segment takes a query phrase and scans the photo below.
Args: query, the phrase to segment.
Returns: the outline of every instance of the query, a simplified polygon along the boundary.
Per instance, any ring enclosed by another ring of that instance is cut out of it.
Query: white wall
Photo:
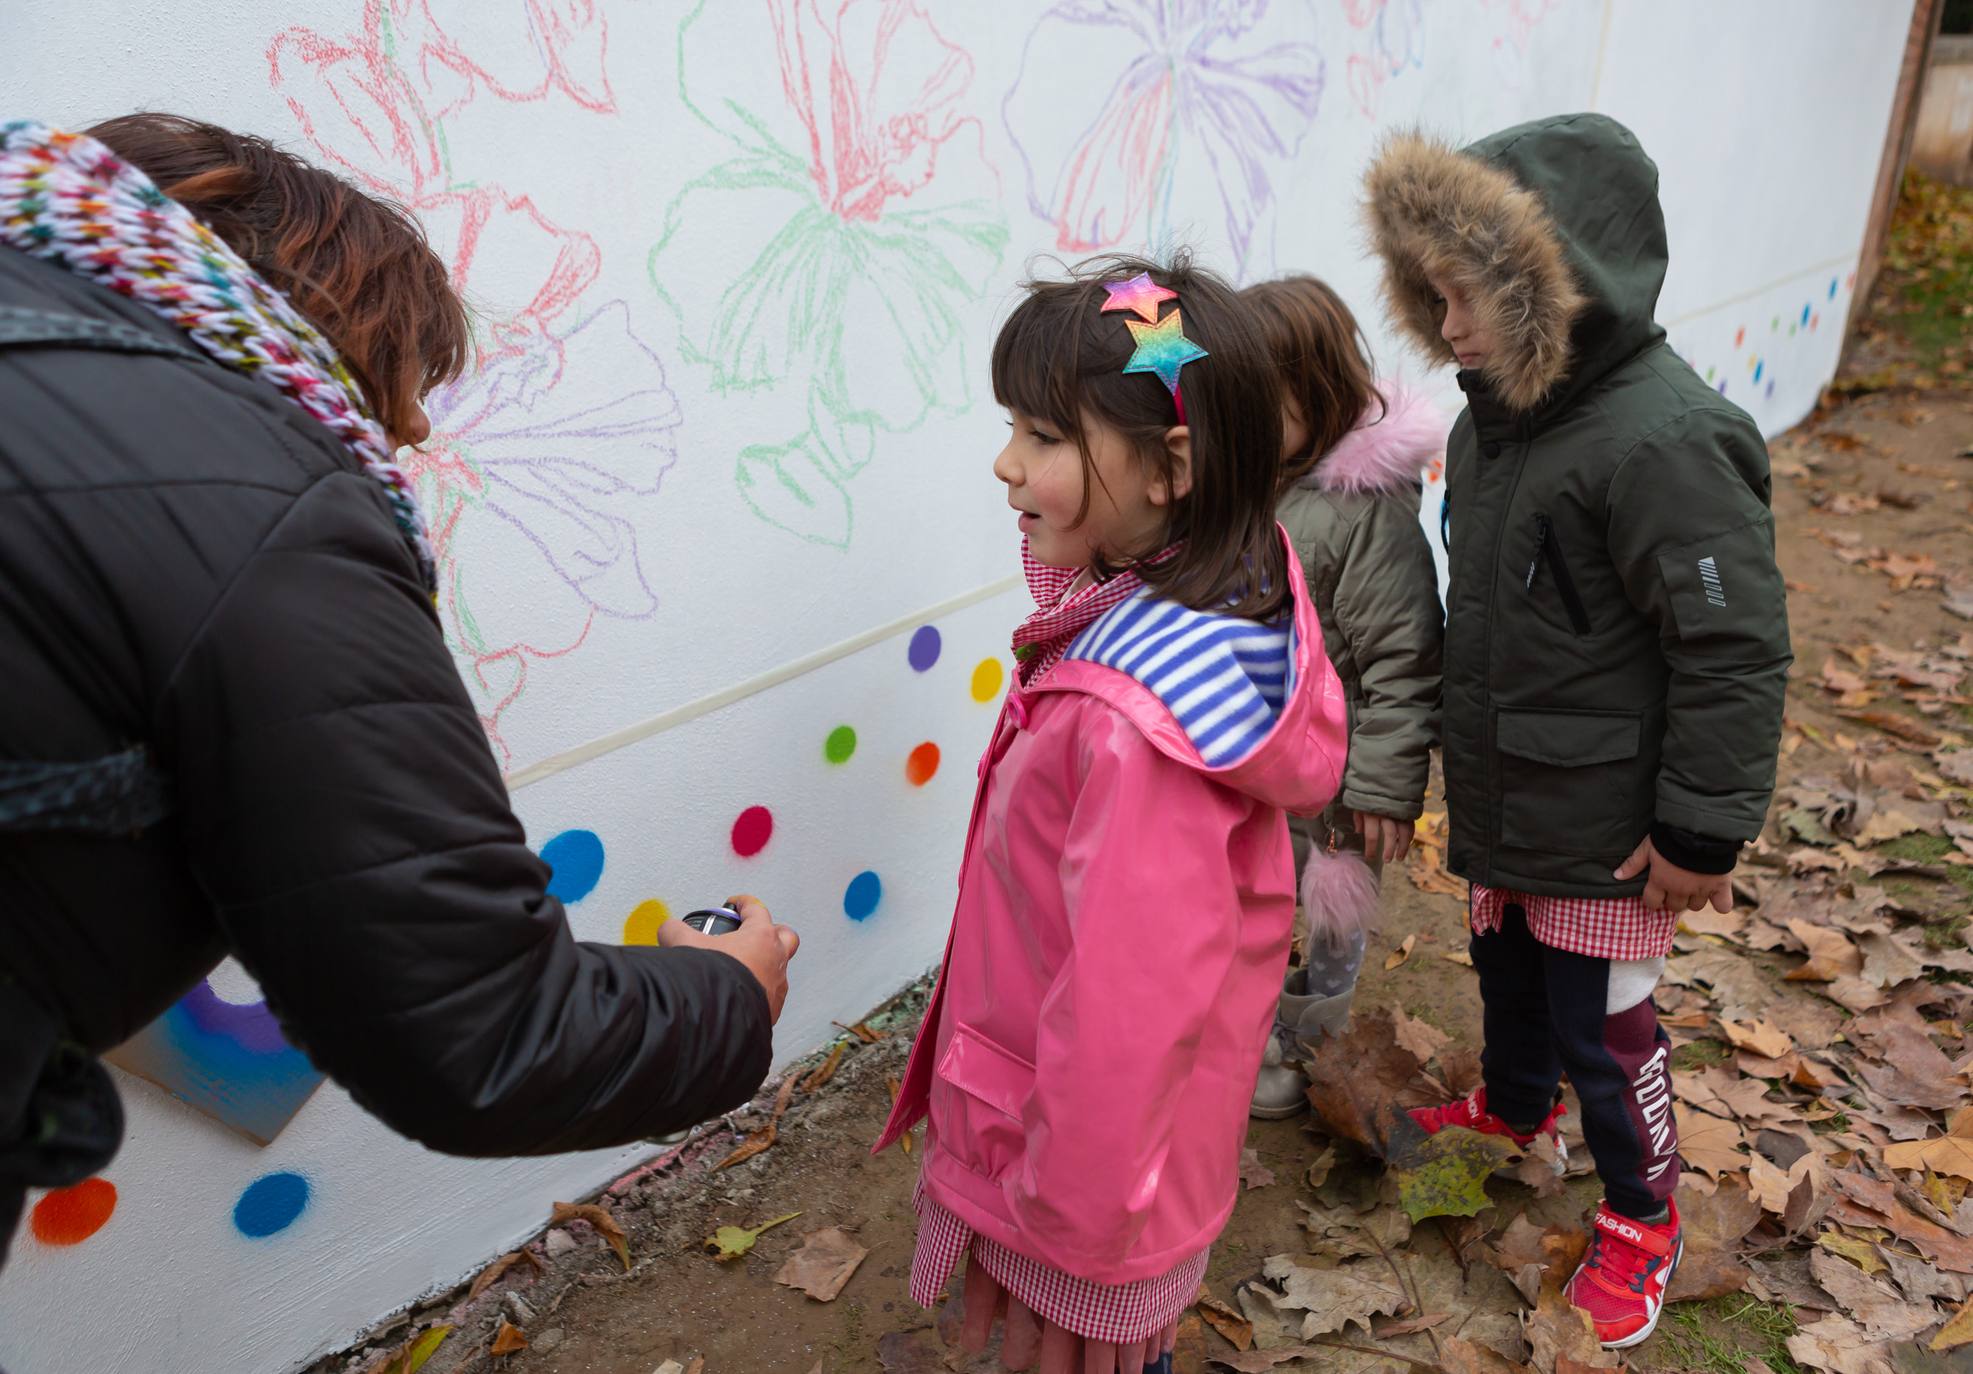
[[[1418,121],[1460,139],[1541,114],[1600,108],[1630,123],[1660,163],[1674,260],[1661,311],[1678,350],[1774,432],[1806,414],[1832,369],[1911,7],[1903,3],[1671,0],[1113,0],[1113,4],[915,0],[420,0],[71,0],[0,10],[0,111],[73,126],[138,107],[178,110],[280,138],[415,206],[489,323],[487,367],[439,403],[423,489],[447,532],[447,623],[535,843],[586,828],[604,844],[601,879],[569,912],[583,937],[617,941],[642,901],[682,910],[740,887],[766,895],[807,937],[778,1050],[794,1057],[934,960],[944,932],[976,756],[992,718],[969,685],[1019,615],[1013,526],[987,466],[1001,439],[983,359],[1034,254],[1188,242],[1243,279],[1292,268],[1323,273],[1361,309],[1383,362],[1451,402],[1450,378],[1397,351],[1379,317],[1356,219],[1357,174],[1381,130]],[[130,1140],[108,1172],[117,1207],[87,1240],[52,1246],[24,1233],[0,1282],[0,1363],[13,1370],[280,1371],[338,1345],[371,1319],[461,1275],[639,1156],[636,1149],[543,1161],[462,1164],[395,1139],[325,1086],[265,1149],[127,1076]],[[305,1179],[308,1203],[282,1230],[251,1239],[233,1221],[244,1190],[270,1172]],[[831,660],[709,714],[678,710],[812,656]],[[766,850],[745,860],[729,844],[734,819],[756,804],[775,818]],[[845,917],[845,889],[866,869],[882,879],[883,903],[866,921]],[[833,61],[864,119],[844,134],[827,118]],[[914,628],[936,621],[943,650],[926,672],[909,661]],[[906,781],[908,752],[936,742],[944,764],[924,787]],[[849,762],[828,764],[823,741],[841,723],[860,735]],[[1085,170],[1078,195],[1057,195],[1066,167]]]

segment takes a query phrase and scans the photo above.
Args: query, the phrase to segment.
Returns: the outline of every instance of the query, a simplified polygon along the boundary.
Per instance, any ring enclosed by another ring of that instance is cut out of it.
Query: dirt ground
[[[870,1156],[923,1003],[922,985],[870,1018],[871,1041],[846,1034],[833,1076],[809,1090],[819,1059],[804,1067],[772,1147],[724,1171],[708,1172],[772,1114],[772,1095],[599,1199],[627,1232],[629,1271],[587,1221],[564,1222],[475,1296],[444,1294],[380,1331],[362,1348],[319,1363],[317,1374],[386,1368],[383,1356],[440,1320],[454,1328],[423,1367],[431,1374],[653,1374],[669,1361],[710,1374],[970,1369],[939,1351],[931,1321],[906,1295],[915,1226],[910,1201],[917,1160],[900,1149]],[[1863,676],[1872,651],[1969,646],[1973,572],[1973,400],[1950,365],[1918,386],[1884,385],[1898,348],[1870,331],[1850,375],[1871,375],[1772,446],[1781,564],[1789,580],[1795,653],[1777,815],[1797,782],[1973,735],[1973,706],[1950,690],[1915,714],[1873,708],[1844,675]],[[1517,1214],[1558,1235],[1582,1225],[1598,1196],[1593,1176],[1579,1175],[1547,1197],[1502,1176],[1488,1182],[1489,1210],[1475,1219],[1439,1217],[1416,1224],[1388,1261],[1436,1331],[1346,1326],[1320,1357],[1288,1368],[1376,1369],[1449,1368],[1440,1336],[1491,1344],[1521,1363],[1523,1299],[1499,1264],[1479,1260]],[[1672,1307],[1657,1336],[1626,1356],[1630,1369],[1755,1374],[1850,1366],[1847,1354],[1793,1361],[1787,1340],[1815,1316],[1772,1296],[1777,1288],[1816,1304],[1809,1266],[1818,1263],[1813,1227],[1781,1242],[1742,1242],[1769,1299],[1729,1292]],[[1255,1170],[1211,1262],[1207,1289],[1228,1305],[1271,1257],[1316,1251],[1303,1204],[1370,1206],[1388,1181],[1353,1145],[1341,1145],[1326,1179],[1307,1176],[1331,1142],[1308,1119],[1252,1126]],[[1395,1008],[1469,1047],[1480,1039],[1476,975],[1455,958],[1465,943],[1460,901],[1419,891],[1407,873],[1387,874],[1383,923],[1361,983],[1357,1017]],[[1903,937],[1964,962],[1973,868],[1943,866],[1944,835],[1918,833],[1879,846],[1870,868]],[[1782,1024],[1853,1028],[1823,982],[1803,981],[1794,951],[1748,947],[1736,996]],[[834,1301],[820,1303],[774,1280],[809,1232],[838,1226],[870,1253]],[[1733,1061],[1694,989],[1672,989],[1679,1068]],[[1804,1119],[1848,1144],[1831,1156],[1848,1168],[1889,1141],[1938,1131],[1940,1122],[1866,1139],[1829,1098],[1793,1094]],[[1744,871],[1752,899],[1801,868],[1778,824]],[[1941,1354],[1912,1341],[1855,1369],[1970,1369],[1969,1345]],[[703,1244],[720,1226],[754,1227],[799,1213],[760,1235],[748,1256],[720,1264]],[[1179,1366],[1196,1370],[1234,1350],[1218,1333],[1190,1324]],[[1946,1274],[1923,1300],[1940,1321],[1966,1296],[1966,1280]],[[1831,1229],[1822,1240],[1897,1248],[1890,1229]],[[1932,1195],[1945,1219],[1965,1224],[1964,1183]],[[1965,972],[1927,981],[1959,999],[1950,1017],[1963,1018]],[[1929,1023],[1957,1059],[1958,1019]],[[503,1356],[486,1353],[501,1333],[527,1345]],[[1825,868],[1870,859],[1840,846]],[[1820,1307],[1843,1317],[1856,1303],[1821,1297]],[[1906,982],[1908,1003],[1939,1005]],[[1710,946],[1682,936],[1681,949],[1705,953]],[[1771,899],[1759,918],[1783,922]]]

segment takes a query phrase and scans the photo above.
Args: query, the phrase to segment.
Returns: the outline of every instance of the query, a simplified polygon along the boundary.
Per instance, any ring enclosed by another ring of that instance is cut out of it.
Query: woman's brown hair
[[[1070,270],[1067,280],[1026,282],[1027,295],[1000,331],[992,355],[993,389],[998,403],[1075,436],[1086,484],[1078,522],[1087,516],[1092,483],[1100,482],[1085,430],[1090,421],[1115,430],[1167,481],[1173,475],[1167,433],[1179,423],[1172,395],[1155,374],[1123,372],[1136,346],[1124,313],[1104,313],[1105,287],[1143,273],[1178,296],[1163,311],[1182,310],[1184,334],[1208,354],[1184,366],[1179,377],[1191,439],[1190,492],[1168,507],[1167,526],[1154,548],[1123,551],[1126,564],[1164,597],[1192,608],[1264,620],[1276,618],[1290,600],[1283,551],[1273,515],[1282,442],[1277,387],[1251,313],[1231,286],[1181,253],[1165,266],[1123,254],[1092,259]],[[1184,547],[1170,559],[1146,563],[1165,547],[1182,539]],[[1099,577],[1119,571],[1098,562]]]
[[[1362,422],[1373,403],[1381,408],[1384,400],[1374,387],[1374,370],[1368,344],[1352,311],[1325,282],[1310,276],[1290,276],[1249,286],[1241,294],[1255,315],[1282,391],[1292,400],[1308,432],[1307,443],[1283,461],[1281,482],[1284,489],[1306,477],[1333,446]]]
[[[262,139],[183,117],[157,113],[138,113],[105,121],[85,131],[142,171],[220,237],[327,337],[353,374],[381,423],[394,435],[410,432],[417,403],[426,391],[460,376],[470,359],[471,334],[467,311],[417,222],[401,207],[374,197]]]

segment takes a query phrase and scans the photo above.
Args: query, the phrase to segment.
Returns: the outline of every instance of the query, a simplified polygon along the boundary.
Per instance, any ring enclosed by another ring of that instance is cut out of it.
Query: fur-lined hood
[[[1427,358],[1449,362],[1430,277],[1457,283],[1500,345],[1479,371],[1497,399],[1516,412],[1542,409],[1662,335],[1652,320],[1668,257],[1655,165],[1626,127],[1603,115],[1578,114],[1536,121],[1495,134],[1463,150],[1418,132],[1397,134],[1386,141],[1366,174],[1366,216],[1373,244],[1385,263],[1384,294],[1393,319]]]
[[[1329,492],[1364,494],[1410,490],[1418,487],[1424,468],[1443,451],[1449,426],[1435,406],[1425,397],[1401,385],[1386,383],[1377,387],[1382,401],[1371,406],[1357,426],[1336,443],[1298,485]]]

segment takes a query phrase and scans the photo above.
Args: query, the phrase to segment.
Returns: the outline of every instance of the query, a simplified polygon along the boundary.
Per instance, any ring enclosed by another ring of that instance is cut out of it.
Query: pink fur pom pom
[[[1328,852],[1319,848],[1310,851],[1302,876],[1301,895],[1312,944],[1319,940],[1338,950],[1357,931],[1368,933],[1376,924],[1379,907],[1379,878],[1360,855],[1350,851]]]

